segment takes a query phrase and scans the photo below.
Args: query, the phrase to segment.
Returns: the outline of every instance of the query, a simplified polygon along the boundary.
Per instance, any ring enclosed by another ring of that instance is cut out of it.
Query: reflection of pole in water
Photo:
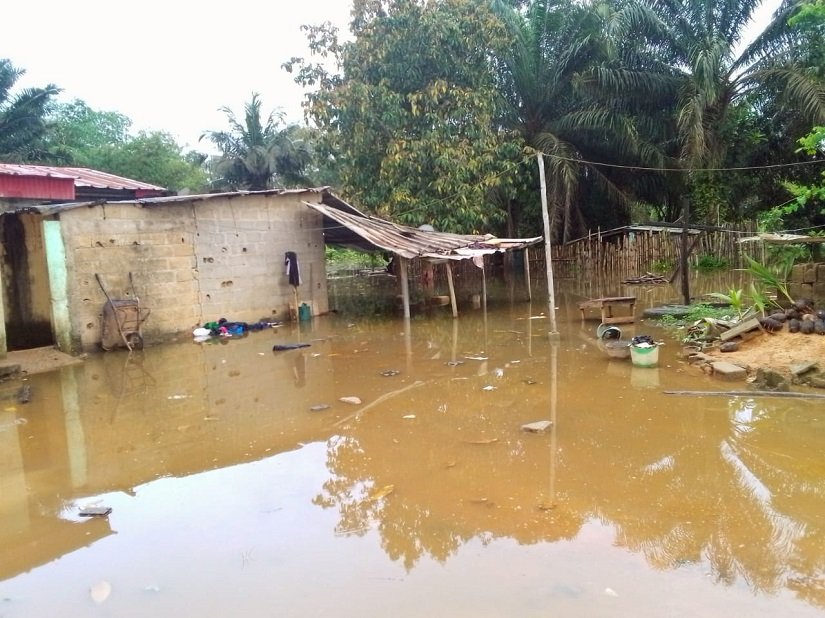
[[[458,332],[458,320],[453,319],[452,324],[452,341],[451,358],[451,362],[455,362],[457,354]]]
[[[487,303],[487,295],[486,272],[484,256],[482,256],[482,303],[485,317],[486,319]]]
[[[528,301],[532,301],[531,277],[530,276],[530,265],[529,248],[526,246],[523,252],[525,285],[526,286],[527,298]]]
[[[488,317],[487,313],[486,302],[483,309],[483,318],[484,340],[484,351],[487,352],[488,348]]]
[[[411,330],[411,321],[408,316],[403,320],[404,324],[404,337],[405,345],[406,365],[406,369],[408,373],[411,371],[412,359]]]
[[[528,357],[532,357],[532,324],[533,320],[531,319],[532,315],[532,303],[528,303],[527,308],[527,315],[526,319],[527,323],[527,330],[528,352]]]
[[[557,418],[557,386],[558,344],[552,341],[550,346],[551,356],[550,374],[551,378],[550,403],[550,419],[552,423],[551,427],[550,450],[549,500],[551,505],[555,506],[555,491],[556,469],[557,447],[557,433],[558,429]]]

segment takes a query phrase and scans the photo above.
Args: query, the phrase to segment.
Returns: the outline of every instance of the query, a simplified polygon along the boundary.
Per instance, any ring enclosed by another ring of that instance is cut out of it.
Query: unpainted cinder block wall
[[[825,263],[808,263],[794,265],[789,279],[788,292],[794,300],[801,299],[812,299],[816,307],[820,308],[825,307]]]
[[[60,215],[69,279],[68,300],[72,326],[72,350],[96,350],[102,335],[102,309],[106,299],[94,275],[98,274],[112,299],[132,298],[129,273],[142,306],[152,311],[142,328],[147,345],[222,317],[231,321],[288,320],[290,303],[295,301],[285,273],[284,252],[296,251],[304,282],[299,288],[299,303],[308,302],[316,315],[328,311],[322,216],[300,202],[319,200],[318,192],[281,194],[246,194],[216,197],[192,196],[192,200],[141,204],[115,202],[64,210]]]

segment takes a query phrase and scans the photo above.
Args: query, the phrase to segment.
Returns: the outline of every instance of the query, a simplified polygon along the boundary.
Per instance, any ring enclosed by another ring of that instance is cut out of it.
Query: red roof
[[[157,195],[165,195],[169,192],[162,187],[83,167],[55,167],[48,165],[27,165],[15,163],[0,163],[0,197],[28,198],[33,199],[75,199],[75,188],[82,188],[134,192],[137,197]]]
[[[0,163],[0,175],[40,177],[63,179],[68,178],[73,179],[75,187],[90,187],[100,189],[128,190],[146,192],[166,192],[165,188],[150,184],[91,169],[76,167],[60,167],[35,165]]]

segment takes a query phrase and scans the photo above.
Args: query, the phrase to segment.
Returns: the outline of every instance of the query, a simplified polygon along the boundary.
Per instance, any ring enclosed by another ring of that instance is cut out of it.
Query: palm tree
[[[251,100],[245,106],[245,116],[242,124],[228,107],[220,108],[227,116],[230,127],[229,131],[207,131],[200,137],[209,139],[221,152],[214,169],[218,177],[213,184],[220,188],[256,190],[264,190],[279,186],[306,184],[305,170],[310,162],[311,154],[307,141],[297,138],[301,128],[294,124],[283,127],[284,113],[272,111],[264,120],[261,115],[261,101],[258,93],[253,93]]]
[[[816,69],[803,61],[798,49],[800,37],[788,24],[788,20],[800,7],[794,0],[785,0],[766,27],[751,41],[747,40],[748,29],[761,0],[641,0],[625,11],[625,18],[611,34],[616,41],[634,38],[641,42],[635,64],[619,68],[606,66],[595,69],[591,76],[599,86],[621,97],[631,93],[658,100],[670,98],[673,103],[671,114],[678,166],[692,170],[711,170],[725,166],[732,133],[736,132],[736,118],[742,118],[742,108],[758,112],[770,104],[802,115],[811,122],[820,123],[825,119],[825,89]],[[692,173],[690,181],[695,191],[700,186],[713,204],[704,205],[719,209],[722,196],[719,179],[710,172]]]
[[[627,199],[620,185],[625,179],[611,176],[609,170],[579,163],[580,160],[616,161],[639,157],[640,143],[621,110],[607,108],[595,93],[579,88],[580,76],[590,70],[594,64],[608,60],[611,52],[604,46],[603,18],[589,6],[567,0],[533,0],[525,10],[514,8],[511,0],[492,0],[492,7],[510,29],[512,45],[498,66],[499,91],[505,102],[504,125],[519,133],[527,145],[548,155],[545,160],[548,168],[548,196],[553,209],[553,226],[563,242],[587,228],[587,219],[596,217],[618,223],[627,216]],[[591,203],[608,204],[608,208],[599,213],[588,211]]]
[[[49,103],[60,90],[51,84],[43,88],[26,88],[12,95],[12,89],[25,71],[14,67],[9,59],[0,59],[0,160],[7,162],[20,162],[35,161],[48,158],[42,147],[41,140],[47,129],[46,117]]]

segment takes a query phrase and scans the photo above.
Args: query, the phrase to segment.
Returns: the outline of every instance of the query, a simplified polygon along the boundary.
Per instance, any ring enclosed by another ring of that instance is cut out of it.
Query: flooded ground
[[[560,297],[560,343],[550,344],[541,303],[492,303],[487,312],[466,309],[455,322],[445,311],[404,324],[402,320],[331,316],[219,343],[180,342],[135,353],[115,352],[92,356],[81,365],[29,378],[32,402],[19,405],[12,396],[17,384],[3,384],[0,406],[0,617],[52,616],[549,616],[820,616],[825,603],[825,405],[802,400],[682,397],[663,394],[664,389],[724,390],[727,386],[695,372],[680,361],[675,341],[661,348],[658,368],[640,368],[606,357],[595,345],[596,320],[582,323],[572,293]],[[541,435],[521,431],[523,423],[552,419],[553,429]],[[662,333],[642,322],[621,327],[625,335]],[[109,518],[81,518],[82,507],[111,507]],[[310,347],[273,353],[272,344],[300,342]],[[667,291],[639,292],[642,308]],[[361,404],[343,403],[341,397],[358,397]]]

